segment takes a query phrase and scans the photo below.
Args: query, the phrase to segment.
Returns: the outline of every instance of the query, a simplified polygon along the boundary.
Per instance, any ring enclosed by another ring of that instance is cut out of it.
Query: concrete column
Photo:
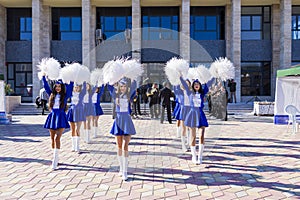
[[[182,0],[182,2],[180,10],[180,56],[184,59],[188,61],[190,61],[190,19],[190,0]]]
[[[93,14],[92,11],[91,0],[82,0],[82,61],[83,65],[87,66],[91,71],[95,68],[96,64],[95,62],[93,63],[92,61],[93,53],[90,53],[94,50],[95,46],[95,28],[94,30],[95,25],[92,25]]]
[[[281,27],[280,20],[280,6],[279,4],[276,4],[272,5],[272,15],[271,13],[272,19],[270,20],[272,20],[271,24],[272,24],[271,30],[272,36],[272,59],[271,80],[271,95],[274,99],[275,93],[276,73],[279,68],[280,64],[280,25]]]
[[[280,0],[280,48],[280,68],[289,68],[291,65],[291,56],[292,58],[291,51],[291,22],[292,6],[291,0]]]
[[[96,37],[95,33],[96,27],[96,6],[92,6],[91,13],[92,13],[91,16],[91,22],[90,41],[91,48],[90,57],[90,64],[92,69],[95,69],[96,67],[96,46],[95,42],[96,40],[95,36]]]
[[[231,50],[231,55],[230,57],[235,67],[235,79],[237,84],[236,91],[237,101],[240,102],[241,100],[241,0],[231,0],[231,22],[235,22],[233,23],[232,23],[230,28],[231,32],[231,40],[230,44]]]
[[[5,42],[7,38],[7,33],[6,12],[6,8],[0,5],[0,50],[1,48],[0,55],[0,75],[3,74],[4,76],[4,80],[6,80],[6,73],[7,75],[6,67],[5,63],[6,63],[5,53],[6,49],[5,46]]]
[[[132,0],[132,38],[131,40],[132,44],[132,48],[133,54],[132,52],[132,57],[136,59],[141,60],[141,52],[142,44],[141,46],[142,41],[141,32],[141,7],[140,0]]]
[[[32,66],[33,94],[33,102],[35,99],[35,97],[39,95],[39,91],[41,86],[37,74],[38,72],[36,67],[40,60],[45,57],[49,57],[50,55],[50,33],[51,35],[50,28],[51,20],[50,7],[48,6],[44,6],[42,2],[42,0],[32,0]]]
[[[232,23],[231,18],[232,12],[231,14],[232,8],[231,4],[227,4],[225,8],[225,37],[226,53],[226,57],[231,60],[232,60],[231,49],[231,42],[232,34],[231,36],[232,31],[232,27],[231,25]]]

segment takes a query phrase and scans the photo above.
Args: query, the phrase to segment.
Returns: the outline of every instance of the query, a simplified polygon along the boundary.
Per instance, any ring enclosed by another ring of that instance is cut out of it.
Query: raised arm
[[[208,93],[209,89],[206,83],[205,82],[203,89],[203,95],[206,95]]]
[[[45,76],[43,76],[42,78],[44,89],[45,87],[45,90],[49,96],[51,95],[52,91],[50,88],[50,87],[47,81]]]
[[[71,81],[70,84],[65,84],[66,86],[66,98],[70,98],[72,95],[73,88],[74,86],[74,82]]]
[[[79,99],[83,99],[86,93],[86,83],[84,80],[83,85],[81,91],[79,95]]]
[[[191,93],[190,89],[189,88],[189,87],[186,82],[182,77],[181,75],[180,80],[181,82],[188,95],[192,94]]]
[[[104,87],[105,87],[103,83],[102,85],[99,92],[98,91],[97,98],[97,103],[100,103],[100,99],[104,92]]]
[[[116,94],[115,87],[112,85],[107,84],[107,87],[109,91],[112,98],[115,99],[116,98]]]

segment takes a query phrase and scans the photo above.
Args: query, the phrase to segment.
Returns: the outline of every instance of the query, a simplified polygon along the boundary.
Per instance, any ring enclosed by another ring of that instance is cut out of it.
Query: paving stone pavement
[[[190,153],[181,153],[180,140],[176,137],[176,129],[174,124],[160,124],[158,120],[138,119],[134,120],[137,133],[132,139],[130,145],[129,170],[129,181],[123,181],[118,175],[118,162],[116,158],[114,137],[110,135],[109,131],[113,121],[109,115],[100,116],[101,130],[98,137],[92,140],[92,144],[86,144],[81,140],[81,155],[71,151],[71,142],[69,129],[65,132],[62,138],[62,148],[59,154],[59,170],[52,171],[50,167],[52,155],[48,130],[44,129],[43,126],[46,116],[16,116],[12,125],[0,125],[0,199],[127,199],[232,199],[300,199],[300,144],[299,133],[294,135],[288,132],[285,125],[275,125],[269,122],[237,119],[231,116],[227,122],[209,119],[210,126],[206,131],[206,141],[203,165],[192,165]]]

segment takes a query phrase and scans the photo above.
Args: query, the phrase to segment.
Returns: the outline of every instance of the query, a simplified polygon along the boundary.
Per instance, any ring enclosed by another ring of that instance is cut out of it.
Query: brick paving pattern
[[[118,175],[118,162],[116,156],[115,139],[109,133],[112,123],[111,115],[100,116],[101,131],[98,138],[92,140],[92,144],[85,144],[81,138],[82,153],[78,154],[71,151],[71,142],[69,129],[65,132],[62,138],[62,148],[59,154],[59,170],[52,171],[50,167],[52,156],[49,134],[43,126],[46,116],[17,116],[12,125],[0,125],[0,199],[127,199],[242,199],[300,199],[300,144],[299,133],[294,135],[288,132],[285,125],[277,125],[267,122],[254,122],[250,120],[239,120],[232,117],[226,122],[210,119],[210,126],[206,131],[206,144],[204,152],[204,160],[202,165],[193,165],[190,153],[182,153],[180,139],[176,137],[176,128],[174,124],[160,124],[158,120],[152,120],[138,119],[134,120],[137,132],[132,138],[130,145],[129,170],[129,181],[123,181]]]

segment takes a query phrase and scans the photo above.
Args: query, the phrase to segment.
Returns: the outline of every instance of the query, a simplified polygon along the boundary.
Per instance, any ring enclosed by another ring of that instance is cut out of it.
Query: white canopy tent
[[[294,67],[296,68],[292,68],[284,70],[278,70],[277,72],[276,89],[275,98],[274,119],[274,123],[277,124],[287,124],[288,120],[288,115],[284,110],[287,105],[291,105],[295,106],[299,111],[300,109],[300,76],[297,75],[300,73],[300,67]]]

